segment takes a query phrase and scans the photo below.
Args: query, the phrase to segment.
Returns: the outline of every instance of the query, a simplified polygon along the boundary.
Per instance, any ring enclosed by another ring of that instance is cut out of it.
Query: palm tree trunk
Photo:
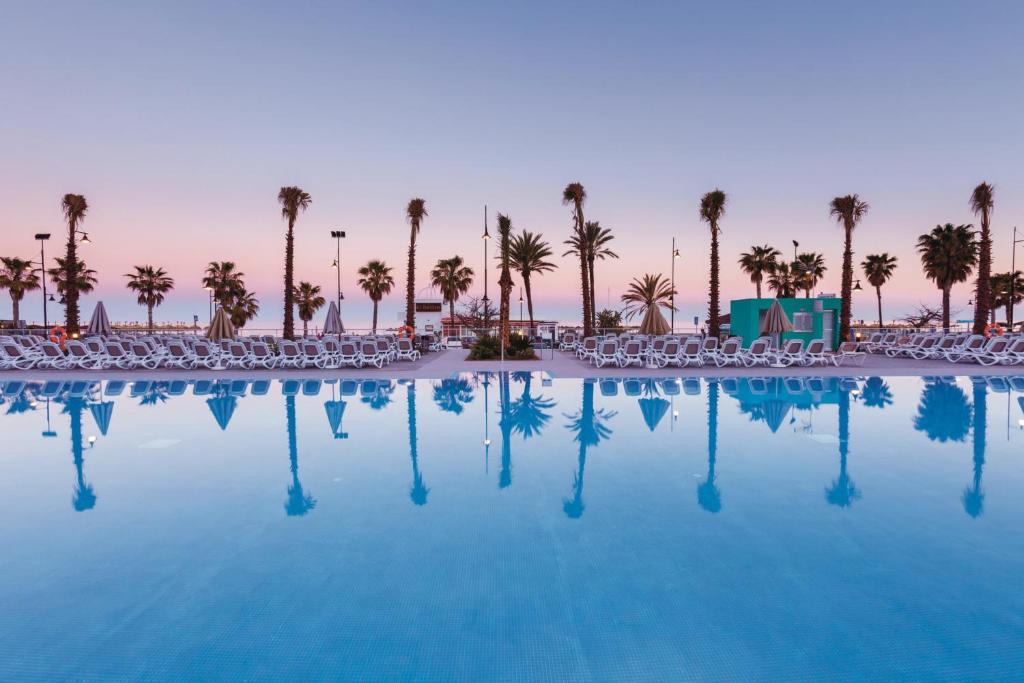
[[[852,258],[852,233],[853,227],[851,219],[847,218],[844,221],[844,245],[841,286],[841,316],[839,336],[841,342],[848,340],[850,335],[852,300],[852,277],[853,273]]]
[[[718,338],[720,332],[719,309],[719,251],[717,222],[711,222],[711,229],[712,233],[711,246],[709,313],[709,325],[708,330],[709,336]]]
[[[991,265],[992,259],[991,250],[992,244],[990,230],[988,210],[983,208],[981,219],[981,231],[978,255],[978,274],[975,295],[975,313],[973,329],[974,334],[983,334],[987,325],[992,296],[991,285]]]
[[[591,306],[590,306],[592,325],[596,330],[597,311],[596,306],[595,268],[595,260],[592,254],[588,256],[588,266],[590,286],[590,296]]]
[[[20,314],[20,300],[12,289],[9,295],[11,295],[12,303],[13,327],[17,328],[19,326]]]
[[[303,326],[303,336],[304,338],[308,336],[308,320],[304,318],[302,318]]]
[[[592,321],[592,315],[590,309],[589,275],[585,255],[581,254],[580,258],[581,278],[583,305],[583,314],[584,336],[587,337],[592,336],[593,332]]]
[[[154,308],[152,304],[147,304],[147,314],[148,330],[149,334],[153,334],[154,328],[153,316],[153,312]]]
[[[942,320],[944,332],[948,333],[950,328],[950,286],[943,287],[942,302],[943,316]]]
[[[755,280],[756,290],[756,296],[759,300],[762,296],[762,276],[757,276],[759,277]]]
[[[878,308],[878,312],[879,328],[883,328],[882,300],[881,295],[881,290],[880,286],[876,286],[876,291]]]
[[[450,313],[449,320],[449,330],[448,334],[456,334],[455,305],[455,301],[450,299],[449,304]]]
[[[415,260],[416,232],[417,224],[413,219],[410,234],[410,240],[408,252],[407,275],[406,310],[405,325],[415,329],[415,313],[414,308],[415,286]]]
[[[531,335],[535,335],[535,329],[534,314],[532,300],[532,295],[530,277],[528,272],[523,274],[523,282],[527,300],[527,305]]]
[[[285,265],[283,336],[289,340],[294,340],[294,293],[293,282],[294,260],[294,218],[289,218],[286,240]]]
[[[73,218],[69,223],[69,233],[66,251],[66,291],[65,295],[66,309],[66,331],[70,336],[79,332],[79,320],[77,262],[77,248],[76,239],[77,225]]]

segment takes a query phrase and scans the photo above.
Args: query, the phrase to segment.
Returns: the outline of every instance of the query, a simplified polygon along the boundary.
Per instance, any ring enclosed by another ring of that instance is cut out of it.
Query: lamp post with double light
[[[38,233],[33,237],[40,242],[40,251],[41,255],[40,266],[42,285],[43,315],[43,323],[44,329],[48,327],[47,300],[47,292],[46,283],[47,275],[45,265],[45,242],[51,237],[50,233]],[[16,326],[17,321],[14,321]]]
[[[1014,306],[1016,275],[1015,259],[1017,246],[1024,242],[1024,234],[1020,234],[1016,225],[1013,229],[1013,234],[1011,246],[1011,267],[1009,280],[1010,282],[1007,324],[1009,331],[1013,332],[1014,320]]]
[[[341,303],[343,300],[343,295],[341,289],[340,264],[340,240],[346,237],[345,231],[337,230],[332,230],[330,234],[336,241],[336,258],[331,266],[336,270],[337,286],[337,305],[340,317],[341,307]]]
[[[674,335],[674,320],[676,307],[674,302],[676,293],[675,282],[675,268],[676,260],[680,258],[680,251],[676,247],[675,237],[673,235],[672,242],[671,284],[670,303],[670,325]]]
[[[484,221],[484,232],[482,236],[484,251],[484,293],[482,301],[483,305],[483,316],[485,329],[485,333],[488,333],[490,329],[488,287],[487,264],[488,243],[490,238],[488,229],[487,212],[487,207],[485,204]]]

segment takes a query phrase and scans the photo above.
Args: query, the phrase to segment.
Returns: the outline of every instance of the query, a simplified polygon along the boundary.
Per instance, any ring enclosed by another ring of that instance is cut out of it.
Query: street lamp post
[[[209,300],[208,306],[209,312],[208,311],[209,320],[209,324],[212,324],[213,307],[214,297],[214,289],[211,287],[205,287],[204,289],[208,292]]]
[[[523,298],[522,289],[520,286],[519,291],[519,297],[518,302],[519,300],[520,316],[519,321],[520,331],[522,331],[523,323]]]
[[[675,238],[673,235],[672,242],[671,284],[670,305],[670,313],[672,333],[674,334],[674,328],[675,306],[674,302],[675,296],[675,263],[678,258],[680,258],[680,253],[676,246]]]
[[[48,328],[47,301],[46,279],[45,258],[45,243],[50,237],[50,233],[37,233],[34,238],[40,242],[41,257],[40,266],[42,281],[43,309],[43,315],[44,329]],[[17,326],[17,320],[13,323]]]
[[[1012,333],[1014,322],[1015,273],[1016,275],[1015,260],[1017,245],[1024,242],[1024,235],[1020,234],[1016,226],[1013,229],[1012,249],[1010,279],[1010,285],[1007,323],[1009,329]]]
[[[484,245],[484,293],[482,301],[483,303],[483,315],[485,327],[489,331],[490,324],[489,315],[489,308],[487,266],[488,259],[487,256],[488,249],[487,248],[490,237],[488,229],[487,211],[487,207],[485,204],[484,221],[485,228],[482,237]]]
[[[336,269],[337,285],[337,305],[340,317],[341,307],[341,303],[343,299],[341,288],[340,265],[340,240],[346,237],[345,231],[335,230],[331,230],[331,237],[336,239],[336,258],[332,266]]]

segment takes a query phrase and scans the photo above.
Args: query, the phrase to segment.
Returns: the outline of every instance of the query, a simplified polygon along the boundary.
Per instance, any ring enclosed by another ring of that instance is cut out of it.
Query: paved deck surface
[[[428,354],[416,362],[398,362],[380,369],[375,368],[243,370],[186,370],[170,369],[148,370],[54,370],[0,371],[0,381],[62,378],[145,379],[216,378],[263,378],[344,376],[355,378],[387,377],[401,379],[432,379],[449,377],[462,372],[529,370],[535,372],[545,372],[553,377],[572,378],[656,376],[660,377],[825,376],[849,376],[1024,375],[1024,366],[983,366],[973,363],[953,363],[935,360],[892,359],[881,355],[868,355],[863,366],[774,368],[761,366],[753,368],[718,368],[713,365],[700,368],[598,368],[577,359],[570,353],[546,350],[541,360],[532,361],[468,361],[466,350],[449,350]]]

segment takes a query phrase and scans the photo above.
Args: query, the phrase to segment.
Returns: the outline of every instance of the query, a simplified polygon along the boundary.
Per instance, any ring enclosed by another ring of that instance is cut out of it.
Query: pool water
[[[494,372],[433,381],[6,383],[0,410],[0,680],[335,680],[465,681],[1021,679],[1024,662],[1024,382],[1019,378],[914,378],[586,381]]]

